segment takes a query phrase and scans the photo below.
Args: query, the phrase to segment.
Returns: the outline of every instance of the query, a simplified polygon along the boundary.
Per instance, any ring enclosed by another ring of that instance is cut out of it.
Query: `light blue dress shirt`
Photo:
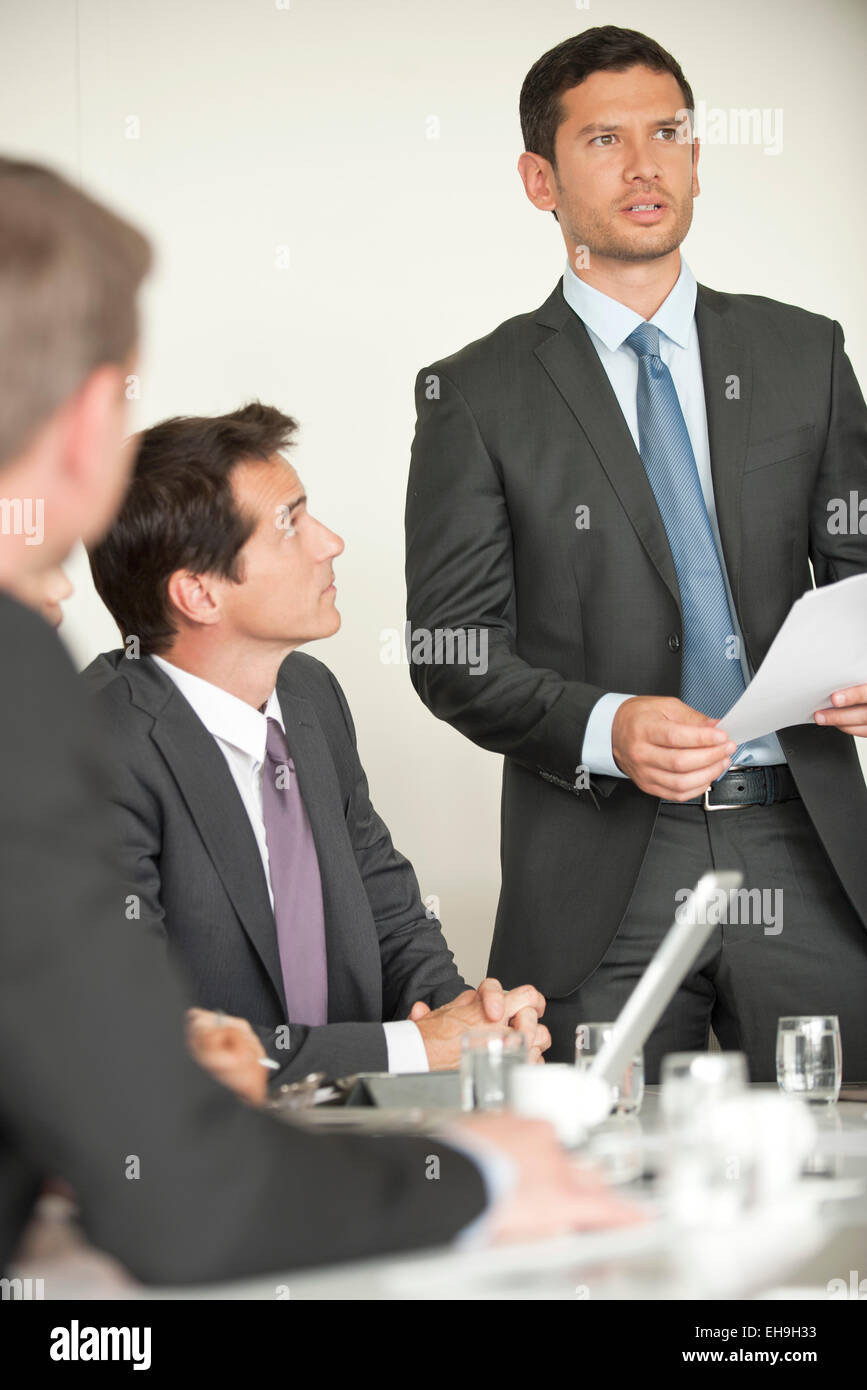
[[[714,541],[719,556],[745,683],[752,677],[736,615],[720,537],[713,487],[704,388],[695,313],[697,286],[694,277],[683,259],[680,274],[670,293],[649,322],[660,329],[660,354],[670,371],[692,445]],[[638,451],[639,439],[637,406],[638,358],[624,343],[628,335],[645,320],[635,311],[582,281],[567,263],[563,280],[564,298],[584,324],[610,382]],[[590,772],[625,777],[614,761],[610,739],[615,712],[630,695],[609,691],[594,704],[585,732],[580,761]],[[780,764],[787,761],[775,733],[746,743],[740,756],[740,764]]]

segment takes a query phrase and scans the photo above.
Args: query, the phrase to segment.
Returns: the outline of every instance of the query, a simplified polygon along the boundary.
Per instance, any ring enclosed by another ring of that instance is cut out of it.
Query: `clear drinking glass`
[[[613,1088],[614,1095],[613,1112],[625,1114],[638,1113],[644,1094],[644,1065],[643,1050],[639,1048],[626,1067],[622,1076]],[[588,1070],[594,1059],[610,1036],[614,1025],[610,1022],[588,1022],[577,1025],[575,1036],[575,1063],[579,1070]]]
[[[513,1067],[526,1062],[527,1053],[525,1037],[516,1029],[499,1030],[481,1029],[467,1030],[462,1039],[461,1072],[461,1102],[463,1110],[503,1110],[508,1102],[508,1077]]]
[[[797,1095],[811,1103],[832,1104],[838,1100],[842,1078],[842,1048],[838,1016],[788,1016],[778,1019],[776,1062],[778,1085],[783,1092]]]
[[[660,1101],[661,1113],[668,1127],[676,1127],[692,1124],[705,1108],[740,1092],[748,1085],[748,1071],[746,1057],[742,1052],[695,1052],[667,1054],[662,1061],[660,1075],[661,1088]]]

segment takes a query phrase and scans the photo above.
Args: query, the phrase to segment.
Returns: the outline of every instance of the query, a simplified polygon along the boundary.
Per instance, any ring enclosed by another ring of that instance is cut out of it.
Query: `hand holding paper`
[[[815,719],[818,724],[836,727],[855,736],[867,737],[867,684],[834,693],[832,697],[832,706],[816,712]]]
[[[867,573],[810,591],[795,602],[749,686],[719,723],[729,737],[739,744],[794,724],[813,722],[816,711],[829,711],[822,723],[836,724],[851,733],[867,733],[867,710],[862,720],[856,712],[862,699],[867,705]],[[831,694],[855,690],[843,708],[832,709]]]

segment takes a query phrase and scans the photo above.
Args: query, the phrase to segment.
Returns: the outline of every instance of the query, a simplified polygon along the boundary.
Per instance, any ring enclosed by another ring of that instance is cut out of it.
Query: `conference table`
[[[867,1292],[867,1102],[849,1100],[810,1109],[817,1123],[816,1143],[801,1179],[779,1204],[769,1203],[724,1226],[695,1221],[684,1226],[659,1204],[659,1163],[666,1144],[657,1088],[648,1087],[638,1116],[614,1116],[593,1131],[580,1160],[599,1164],[648,1217],[641,1225],[606,1232],[580,1233],[535,1243],[492,1248],[440,1249],[352,1263],[315,1271],[287,1271],[279,1276],[195,1289],[148,1291],[146,1297],[361,1300],[538,1299],[542,1300],[811,1299],[851,1298]],[[383,1134],[397,1131],[432,1132],[457,1118],[458,1111],[440,1106],[364,1107],[315,1107],[292,1117],[318,1130]],[[749,1088],[776,1092],[776,1085]]]
[[[779,1200],[764,1200],[713,1220],[713,1193],[695,1189],[693,1203],[674,1202],[666,1194],[666,1164],[682,1158],[684,1146],[668,1130],[661,1113],[659,1088],[648,1087],[639,1115],[614,1115],[591,1131],[573,1161],[600,1167],[646,1219],[633,1226],[506,1246],[441,1247],[314,1270],[285,1269],[261,1278],[192,1287],[147,1288],[108,1268],[59,1224],[49,1242],[61,1250],[56,1261],[46,1260],[47,1242],[38,1239],[31,1255],[10,1272],[23,1278],[45,1276],[46,1299],[437,1300],[819,1300],[867,1298],[867,1102],[846,1098],[831,1106],[808,1107],[817,1127],[800,1179],[781,1187]],[[460,1117],[458,1077],[434,1073],[423,1078],[372,1077],[363,1085],[384,1104],[320,1105],[277,1117],[320,1131],[376,1134],[440,1132]],[[676,1183],[689,1187],[689,1167],[675,1171]],[[776,1085],[752,1085],[748,1091],[776,1093]]]

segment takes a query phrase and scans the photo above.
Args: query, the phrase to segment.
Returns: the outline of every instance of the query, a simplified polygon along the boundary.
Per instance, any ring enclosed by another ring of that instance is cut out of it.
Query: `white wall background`
[[[418,870],[423,894],[436,894],[458,963],[471,979],[483,974],[498,889],[499,762],[433,719],[413,694],[406,668],[382,665],[380,632],[404,622],[402,512],[414,417],[412,388],[416,369],[542,302],[560,275],[565,253],[553,218],[538,215],[525,200],[514,165],[521,148],[516,99],[525,73],[542,51],[587,26],[609,22],[646,30],[678,57],[697,95],[709,107],[783,109],[783,150],[773,157],[754,145],[712,144],[702,154],[703,191],[685,253],[699,280],[716,288],[769,295],[840,319],[861,381],[867,370],[867,304],[864,279],[863,73],[867,12],[860,0],[718,0],[592,1],[588,7],[558,0],[183,0],[2,0],[0,7],[0,142],[6,151],[50,162],[112,203],[154,237],[160,258],[146,298],[147,332],[137,427],[175,413],[218,413],[256,396],[299,417],[303,429],[295,460],[317,513],[348,541],[337,571],[344,630],[313,652],[330,663],[347,690],[377,805]],[[66,637],[81,665],[118,640],[79,556],[71,567],[78,594],[67,606]],[[289,269],[276,267],[280,246],[289,247]]]

